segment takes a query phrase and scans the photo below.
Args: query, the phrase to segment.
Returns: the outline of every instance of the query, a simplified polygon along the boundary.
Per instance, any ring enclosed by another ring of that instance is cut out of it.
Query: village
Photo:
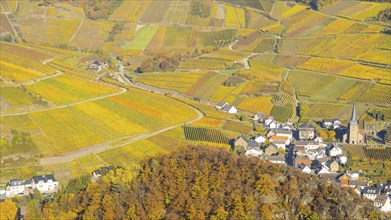
[[[348,161],[348,155],[345,155],[341,147],[344,144],[365,144],[364,131],[359,128],[356,116],[356,107],[354,103],[351,118],[348,128],[341,128],[339,119],[325,120],[321,123],[322,128],[338,129],[343,132],[341,135],[341,142],[324,142],[321,137],[317,135],[315,127],[309,123],[302,123],[296,128],[291,123],[280,124],[271,117],[260,113],[255,114],[251,119],[256,122],[257,126],[262,126],[266,131],[266,135],[259,135],[252,137],[246,137],[242,135],[235,139],[232,147],[237,153],[265,160],[278,164],[283,164],[294,167],[308,174],[316,175],[320,178],[325,178],[328,182],[343,187],[353,188],[355,192],[363,197],[373,201],[374,206],[385,212],[391,211],[391,182],[378,185],[373,185],[363,177],[361,170],[348,170],[342,169]],[[230,113],[236,113],[235,107],[225,103],[219,103],[214,107],[218,110]]]

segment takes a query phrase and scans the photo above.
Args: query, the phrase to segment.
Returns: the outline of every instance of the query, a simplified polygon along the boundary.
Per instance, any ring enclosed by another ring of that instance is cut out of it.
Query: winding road
[[[201,119],[205,116],[203,112],[185,103],[185,104],[192,109],[197,112],[197,118],[178,124],[163,128],[156,131],[149,132],[136,135],[118,145],[112,144],[110,143],[116,142],[112,140],[108,142],[104,143],[97,144],[85,147],[74,151],[68,152],[62,155],[58,156],[42,158],[38,161],[42,165],[51,165],[61,163],[69,162],[78,158],[89,155],[94,154],[98,154],[106,151],[125,146],[134,142],[141,140],[146,139],[159,134],[181,126],[190,123],[194,122]],[[124,68],[121,62],[118,59],[120,73],[115,73],[119,81],[127,85],[135,87],[144,90],[149,91],[153,91],[158,94],[163,95],[156,87],[156,92],[149,87],[147,88],[140,85],[136,85],[126,78],[124,74]],[[75,103],[73,104],[80,104],[84,102],[92,101],[94,100],[84,100],[83,102]],[[122,88],[121,93],[128,91]],[[115,95],[119,94],[112,94],[107,96],[107,97]],[[95,99],[99,99],[104,97],[98,97]]]

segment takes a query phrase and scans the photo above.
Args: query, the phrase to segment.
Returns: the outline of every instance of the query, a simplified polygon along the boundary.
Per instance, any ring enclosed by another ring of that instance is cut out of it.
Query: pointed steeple
[[[350,125],[357,125],[358,123],[356,117],[356,104],[354,100],[352,114],[350,122]]]

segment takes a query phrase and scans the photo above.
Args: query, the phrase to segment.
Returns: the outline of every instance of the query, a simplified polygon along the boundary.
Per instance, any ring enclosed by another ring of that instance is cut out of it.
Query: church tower
[[[359,129],[358,122],[356,118],[356,105],[354,101],[353,107],[351,119],[349,123],[349,138],[348,140],[349,144],[357,144],[362,141],[359,141]]]

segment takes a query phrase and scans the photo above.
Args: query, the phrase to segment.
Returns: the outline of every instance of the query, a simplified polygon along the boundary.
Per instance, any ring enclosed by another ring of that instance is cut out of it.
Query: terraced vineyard
[[[222,144],[229,144],[229,139],[219,130],[215,129],[201,128],[197,127],[183,126],[183,130],[185,137],[187,140],[198,141],[210,142]]]

